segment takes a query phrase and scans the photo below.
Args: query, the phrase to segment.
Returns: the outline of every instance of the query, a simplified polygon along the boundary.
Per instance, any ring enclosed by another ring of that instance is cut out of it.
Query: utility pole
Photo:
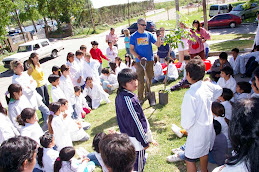
[[[203,5],[202,3],[203,7],[203,13],[204,23],[204,27],[207,31],[208,30],[208,26],[207,15],[206,0],[204,0],[202,1]]]

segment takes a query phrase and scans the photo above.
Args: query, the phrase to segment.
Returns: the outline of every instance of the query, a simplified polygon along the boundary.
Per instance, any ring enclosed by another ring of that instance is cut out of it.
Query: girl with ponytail
[[[38,148],[37,159],[39,165],[42,169],[44,171],[49,172],[53,172],[54,163],[58,156],[59,156],[59,152],[53,149],[53,148],[55,145],[54,139],[52,135],[48,132],[46,133],[40,137],[40,143],[42,147],[40,147]]]
[[[82,171],[87,172],[91,172],[94,170],[95,166],[94,162],[90,161],[90,163],[88,158],[84,158],[83,160],[78,160],[74,158],[73,158],[75,154],[75,149],[72,147],[65,147],[60,151],[59,156],[56,160],[54,164],[54,172],[80,172]]]
[[[8,90],[5,95],[8,106],[8,113],[11,120],[15,127],[19,130],[20,130],[20,127],[16,120],[17,116],[21,114],[22,110],[26,108],[33,107],[28,99],[24,96],[22,92],[22,88],[21,85],[17,84],[11,84],[8,88]]]
[[[22,136],[26,136],[34,140],[39,144],[40,144],[40,140],[39,139],[44,133],[42,129],[38,123],[38,119],[36,114],[36,110],[31,108],[25,108],[21,113],[21,114],[17,116],[17,122],[22,126],[21,129],[21,134]]]
[[[48,118],[48,127],[50,134],[53,134],[56,144],[58,152],[59,151],[63,148],[67,146],[73,146],[70,134],[69,126],[66,126],[63,119],[67,118],[65,117],[67,116],[60,116],[61,114],[61,103],[57,102],[52,102],[49,106],[50,114]]]

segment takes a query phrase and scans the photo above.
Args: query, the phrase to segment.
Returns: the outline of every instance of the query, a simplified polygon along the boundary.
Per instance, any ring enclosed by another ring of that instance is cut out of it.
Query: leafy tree
[[[0,3],[0,17],[1,15],[0,20],[0,40],[2,40],[3,41],[6,36],[7,32],[6,28],[10,23],[11,11],[15,8],[13,8],[14,6],[11,0],[1,0]]]

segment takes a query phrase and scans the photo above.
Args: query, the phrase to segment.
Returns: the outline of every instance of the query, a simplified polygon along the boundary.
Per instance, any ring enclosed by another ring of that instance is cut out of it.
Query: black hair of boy
[[[48,81],[51,83],[54,82],[61,77],[58,75],[52,74],[48,77]]]
[[[65,99],[61,98],[61,99],[58,100],[58,102],[62,105],[64,105],[69,102],[67,101],[69,100]]]
[[[98,45],[98,42],[97,41],[93,41],[92,40],[91,45]]]
[[[228,66],[226,66],[222,68],[221,71],[225,73],[227,75],[233,75],[233,71],[232,67]]]
[[[109,74],[110,73],[108,68],[103,68],[101,71],[102,74]]]
[[[186,70],[186,74],[189,74],[190,78],[194,81],[198,81],[203,79],[205,74],[205,66],[204,62],[200,59],[191,59],[188,63],[185,68]]]
[[[131,82],[133,80],[137,80],[137,74],[135,71],[134,73],[132,69],[125,68],[127,69],[125,69],[121,70],[118,75],[117,78],[119,85],[119,87],[117,91],[117,94],[123,90],[126,85],[126,83]]]
[[[221,96],[222,96],[225,101],[230,101],[232,99],[233,95],[233,94],[232,90],[227,88],[223,88],[223,91]]]
[[[189,55],[185,55],[184,58],[184,60],[190,60],[191,59]]]
[[[216,135],[220,134],[222,129],[222,127],[220,123],[216,120],[213,119],[213,124]]]
[[[58,66],[54,65],[52,68],[52,73],[54,71],[58,71],[60,68]]]
[[[254,70],[254,74],[259,80],[259,67],[258,67]]]
[[[44,167],[43,160],[42,162],[43,154],[43,150],[44,152],[43,148],[48,148],[49,146],[53,141],[53,136],[48,132],[47,132],[42,136],[40,138],[40,143],[42,147],[39,147],[38,150],[37,157],[37,161],[40,166],[40,167]]]
[[[236,52],[238,54],[239,53],[239,49],[237,48],[233,48],[235,49],[230,50]]]
[[[93,141],[92,146],[94,151],[97,151],[95,152],[100,153],[99,148],[99,144],[101,140],[102,140],[104,136],[105,136],[107,135],[103,132],[99,132],[101,133],[97,133],[94,138]]]
[[[219,56],[219,58],[223,60],[227,60],[228,56],[229,55],[225,52],[221,52]]]
[[[134,169],[133,168],[136,158],[136,154],[135,149],[129,138],[126,134],[119,134],[115,133],[117,134],[111,134],[107,135],[100,141],[99,146],[100,153],[104,163],[107,167],[109,170],[110,168],[112,172],[130,172]]]
[[[251,93],[251,84],[249,82],[241,81],[243,82],[238,82],[237,84],[239,87],[243,92],[244,93]]]
[[[83,51],[79,50],[77,50],[75,54],[77,56],[83,55]]]
[[[74,89],[75,92],[81,91],[81,87],[79,86],[75,86]]]
[[[216,115],[221,117],[225,117],[225,109],[223,105],[221,103],[217,102],[213,102],[211,107],[212,113]]]
[[[166,56],[165,61],[169,63],[173,62],[173,59],[169,57],[167,57]]]
[[[86,49],[87,49],[86,45],[81,45],[80,48],[81,51],[85,50]]]
[[[94,80],[93,79],[92,77],[88,77],[87,76],[86,81],[90,80]]]

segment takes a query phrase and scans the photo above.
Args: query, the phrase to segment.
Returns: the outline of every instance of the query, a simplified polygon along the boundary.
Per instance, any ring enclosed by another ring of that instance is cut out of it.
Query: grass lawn
[[[240,51],[243,51],[245,47],[246,48],[251,48],[253,46],[254,40],[241,40],[237,41],[233,40],[235,41],[226,41],[214,44],[211,46],[210,47],[210,51],[230,51],[234,48],[239,48]]]

